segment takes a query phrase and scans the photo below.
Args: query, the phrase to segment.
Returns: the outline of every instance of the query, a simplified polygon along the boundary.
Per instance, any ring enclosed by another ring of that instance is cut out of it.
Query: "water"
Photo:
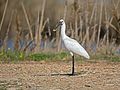
[[[30,51],[34,49],[32,48],[35,48],[36,45],[34,41],[30,41],[20,40],[20,41],[19,45],[20,49],[25,47],[28,43],[28,42],[31,43],[29,47],[28,48]],[[40,48],[43,49],[48,49],[53,48],[53,44],[54,44],[53,42],[51,46],[50,40],[49,42],[46,42],[46,46],[47,45],[45,48],[45,41],[41,40]],[[14,41],[12,39],[8,39],[7,42],[7,46],[6,50],[8,50],[8,49],[12,51],[14,51]],[[94,41],[90,46],[91,50],[94,52],[98,51],[96,49],[96,44]],[[114,51],[112,51],[116,54],[120,54],[120,48],[119,48]],[[0,42],[0,48],[3,44],[2,40],[1,39]],[[65,45],[61,44],[61,48],[64,48],[64,46]],[[56,46],[56,48],[57,48],[57,47]]]

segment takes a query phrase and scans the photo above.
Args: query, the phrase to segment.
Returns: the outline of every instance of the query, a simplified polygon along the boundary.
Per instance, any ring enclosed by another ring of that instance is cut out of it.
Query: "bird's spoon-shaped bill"
[[[61,24],[62,26],[61,22],[58,22],[56,25],[55,29],[53,29],[53,31],[57,31],[57,29]]]

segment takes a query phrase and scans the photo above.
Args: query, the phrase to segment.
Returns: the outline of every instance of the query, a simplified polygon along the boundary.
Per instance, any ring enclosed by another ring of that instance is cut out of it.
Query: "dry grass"
[[[27,5],[25,1],[19,2],[17,3],[19,3],[16,9],[16,13],[14,13],[14,16],[17,16],[17,14],[21,14],[16,19],[15,17],[13,21],[11,17],[10,24],[8,25],[9,29],[6,32],[8,33],[4,35],[6,40],[9,35],[8,31],[9,32],[11,32],[11,27],[15,26],[16,27],[14,32],[17,31],[16,40],[13,40],[15,45],[15,49],[18,50],[22,50],[28,52],[38,52],[41,50],[40,45],[44,45],[41,47],[45,47],[44,50],[48,50],[47,46],[50,46],[51,48],[55,46],[55,51],[60,51],[61,49],[61,42],[59,32],[56,34],[52,31],[55,25],[56,21],[62,17],[66,22],[67,26],[67,31],[70,32],[70,37],[77,39],[85,48],[89,50],[89,52],[93,52],[91,46],[91,45],[95,43],[94,48],[96,48],[96,51],[103,53],[103,50],[99,48],[106,46],[106,51],[105,49],[104,53],[108,54],[110,52],[114,52],[110,50],[115,50],[114,47],[119,49],[117,45],[119,45],[119,37],[120,31],[119,26],[120,28],[119,21],[119,4],[119,0],[116,1],[112,0],[113,3],[109,4],[111,2],[103,0],[99,1],[93,0],[89,1],[89,0],[84,1],[74,0],[71,4],[69,0],[64,0],[66,1],[61,4],[56,2],[44,0],[41,6],[32,6],[31,10],[29,9],[30,5]],[[5,18],[5,14],[7,13],[7,8],[9,11],[9,4],[12,3],[7,1],[9,0],[7,0],[3,11],[0,27],[0,32],[4,23],[3,22]],[[21,38],[23,38],[23,40],[28,40],[26,45],[25,45],[21,49],[19,45]],[[32,44],[35,44],[34,48],[31,49],[33,50],[29,50],[29,49]],[[33,5],[30,3],[36,2],[31,0],[28,4]],[[50,8],[54,8],[55,9],[51,9],[51,13],[50,11],[49,12]],[[16,25],[14,22],[15,18],[16,20]],[[24,30],[24,26],[25,26],[27,30]],[[23,33],[27,31],[27,34]],[[45,39],[41,38],[45,36]],[[4,46],[6,42],[7,43],[5,39]],[[34,13],[33,10],[36,9]],[[30,41],[35,41],[31,43]],[[48,12],[50,13],[48,15],[47,11]],[[4,37],[0,36],[3,38],[5,38]],[[43,35],[41,34],[44,33]],[[47,34],[49,33],[50,35]]]

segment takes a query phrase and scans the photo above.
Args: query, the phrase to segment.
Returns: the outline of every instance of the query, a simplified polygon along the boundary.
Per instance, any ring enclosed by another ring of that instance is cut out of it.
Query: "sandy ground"
[[[40,62],[34,62],[30,61],[32,62],[25,62],[13,64],[0,64],[0,90],[2,90],[2,88],[6,88],[8,90],[120,90],[120,63],[116,62],[117,63],[103,61],[91,62],[84,62],[76,61],[75,63],[75,67],[76,75],[74,76],[67,75],[71,73],[71,62],[69,61],[65,61],[47,62],[42,61]]]

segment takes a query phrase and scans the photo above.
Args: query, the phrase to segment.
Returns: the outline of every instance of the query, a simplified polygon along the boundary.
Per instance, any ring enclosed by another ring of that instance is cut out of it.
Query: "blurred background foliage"
[[[61,18],[65,19],[65,20],[67,27],[66,34],[72,38],[74,38],[79,41],[86,50],[94,55],[97,54],[119,55],[120,53],[120,0],[0,0],[0,49],[2,54],[4,52],[2,51],[17,52],[15,51],[21,52],[27,55],[44,51],[47,52],[49,51],[54,52],[62,51],[64,48],[63,44],[61,43],[60,36],[59,32],[53,32],[53,30],[56,24]],[[20,52],[19,55],[23,55]]]

